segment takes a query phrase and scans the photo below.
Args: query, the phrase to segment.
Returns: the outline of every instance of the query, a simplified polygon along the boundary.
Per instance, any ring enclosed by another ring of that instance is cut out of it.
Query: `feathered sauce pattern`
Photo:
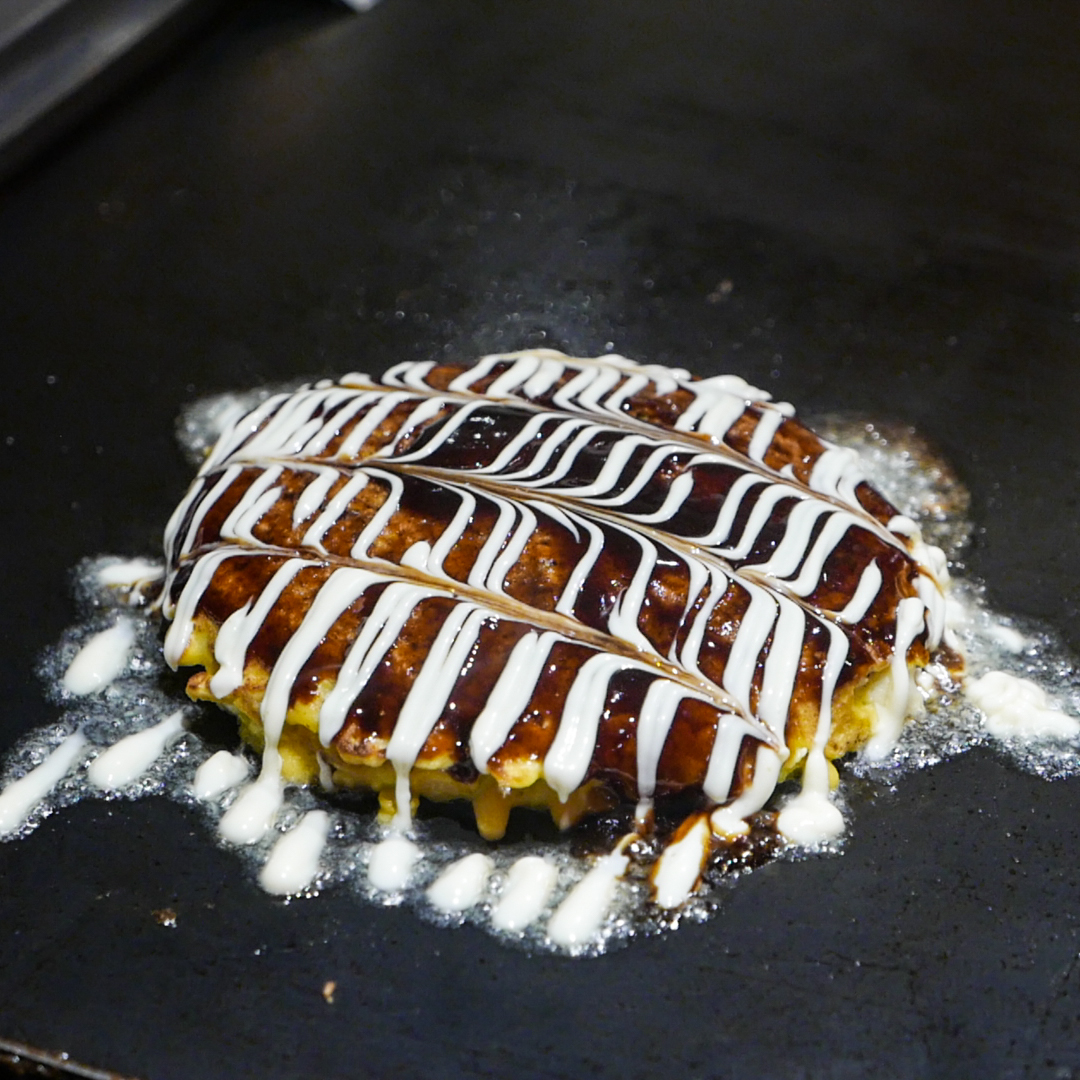
[[[515,354],[494,354],[472,364],[442,362],[404,363],[389,370],[383,378],[386,384],[494,397],[514,397],[559,410],[613,416],[624,422],[631,420],[669,431],[694,435],[811,487],[819,493],[834,492],[849,504],[858,504],[884,525],[897,518],[896,509],[864,479],[857,453],[826,443],[797,419],[790,404],[773,402],[770,395],[729,374],[702,380],[681,369],[638,364],[616,355],[604,356],[600,363],[570,362],[561,354],[547,349]]]
[[[485,358],[475,365],[399,364],[378,385],[359,375],[269,399],[224,433],[168,526],[167,660],[182,665],[199,617],[217,626],[212,691],[220,700],[236,690],[253,660],[269,673],[260,716],[271,748],[291,707],[306,700],[319,706],[319,741],[347,760],[395,765],[400,809],[414,766],[485,774],[518,788],[542,777],[564,800],[587,780],[602,780],[630,800],[697,786],[717,805],[732,801],[745,816],[770,796],[779,764],[795,746],[823,758],[834,696],[876,671],[893,670],[895,709],[906,708],[908,654],[919,660],[941,640],[941,590],[906,548],[914,527],[868,485],[853,454],[822,442],[767,396],[730,376],[710,381],[613,357],[578,361],[547,351]]]

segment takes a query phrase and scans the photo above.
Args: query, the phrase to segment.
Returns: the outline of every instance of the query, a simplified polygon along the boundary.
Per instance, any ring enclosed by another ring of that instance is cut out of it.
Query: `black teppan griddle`
[[[1080,574],[1080,75],[1077,20],[1071,6],[907,0],[799,5],[763,2],[388,0],[361,18],[313,1],[247,3],[0,191],[0,509],[4,527],[0,747],[56,716],[33,672],[39,655],[74,618],[68,571],[87,553],[151,554],[189,475],[171,434],[183,404],[215,391],[356,369],[375,372],[400,359],[546,345],[585,355],[606,349],[711,374],[731,369],[811,413],[839,410],[912,425],[944,451],[971,489],[977,532],[967,561],[1001,610],[1045,620],[1075,648]],[[768,866],[738,885],[717,918],[591,961],[527,956],[472,930],[440,931],[408,911],[368,907],[342,892],[287,905],[265,896],[192,814],[167,801],[86,802],[0,850],[0,1035],[146,1080],[201,1078],[705,1077],[710,1078],[1070,1077],[1080,1071],[1079,782],[1044,783],[983,750],[885,788],[854,787],[852,827],[844,856]],[[178,913],[175,928],[153,918],[165,906]]]

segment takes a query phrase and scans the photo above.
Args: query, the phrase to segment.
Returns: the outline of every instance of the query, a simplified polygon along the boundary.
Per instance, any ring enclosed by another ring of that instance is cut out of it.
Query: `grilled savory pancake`
[[[918,561],[917,529],[865,480],[855,453],[823,442],[781,405],[734,376],[706,379],[613,356],[582,360],[540,351],[487,357],[472,365],[409,362],[390,369],[379,383],[357,375],[270,397],[224,432],[169,524],[166,657],[173,667],[195,667],[187,692],[235,712],[244,738],[291,782],[325,781],[378,791],[385,812],[406,821],[415,797],[471,799],[484,837],[501,837],[512,806],[548,807],[561,826],[624,800],[640,804],[686,790],[742,819],[762,808],[780,779],[812,763],[815,775],[829,777],[832,759],[896,731],[908,710],[912,673],[941,642],[943,598],[933,571]]]

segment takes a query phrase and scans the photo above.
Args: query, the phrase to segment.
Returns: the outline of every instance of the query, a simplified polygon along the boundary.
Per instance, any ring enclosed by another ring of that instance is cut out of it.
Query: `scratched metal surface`
[[[476,0],[388,0],[362,18],[325,4],[282,1],[244,6],[0,192],[0,480],[4,521],[0,748],[54,716],[33,674],[36,658],[73,618],[67,572],[87,552],[151,554],[188,474],[170,435],[178,408],[198,395],[276,380],[382,366],[397,359],[545,344],[591,355],[611,343],[630,356],[740,374],[811,412],[840,410],[910,423],[944,450],[972,491],[977,533],[968,561],[1001,609],[1046,620],[1077,648],[1080,483],[1080,73],[1073,13],[993,1],[819,4],[552,0],[544,5]],[[844,856],[769,867],[740,884],[715,920],[589,962],[522,956],[473,931],[438,931],[405,910],[371,909],[340,893],[288,906],[264,896],[190,814],[165,801],[86,803],[0,850],[0,1036],[67,1052],[90,1064],[142,1077],[794,1077],[1073,1077],[1080,1069],[1076,781],[1046,784],[981,751],[883,790],[858,790]],[[173,929],[152,918],[165,905],[178,912]]]

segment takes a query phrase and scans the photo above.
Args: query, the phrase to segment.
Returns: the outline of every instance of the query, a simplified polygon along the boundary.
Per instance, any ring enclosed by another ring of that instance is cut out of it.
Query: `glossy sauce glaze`
[[[599,782],[638,807],[637,820],[647,829],[654,798],[694,789],[717,811],[715,837],[738,835],[771,797],[783,765],[803,765],[804,793],[779,816],[780,830],[804,845],[831,840],[843,826],[830,801],[830,758],[854,746],[835,743],[834,703],[876,676],[887,685],[876,701],[878,742],[895,738],[913,692],[908,663],[926,663],[944,633],[942,583],[910,553],[918,529],[869,485],[853,452],[822,441],[761,392],[730,376],[706,380],[613,356],[587,361],[541,352],[485,358],[474,366],[400,364],[379,385],[360,375],[271,397],[225,429],[166,531],[165,656],[171,665],[202,664],[194,692],[257,713],[265,743],[262,777],[241,795],[222,822],[223,835],[253,841],[271,825],[280,785],[279,741],[298,706],[315,710],[320,754],[335,765],[393,766],[396,830],[410,828],[414,768],[454,770],[461,776],[491,775],[505,788],[524,788],[542,778],[564,805],[589,782]],[[244,699],[254,670],[266,675],[255,700]],[[213,661],[197,650],[209,627]]]

